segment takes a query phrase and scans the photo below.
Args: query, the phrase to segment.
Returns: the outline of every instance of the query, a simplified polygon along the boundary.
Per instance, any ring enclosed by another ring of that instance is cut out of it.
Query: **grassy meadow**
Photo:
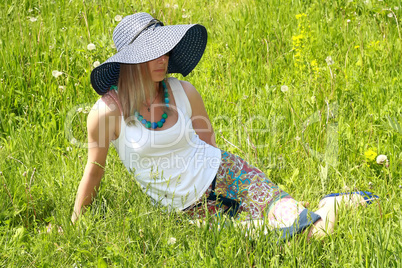
[[[0,267],[177,267],[402,267],[402,3],[397,0],[335,0],[331,1],[229,0],[83,0],[2,0],[0,8]],[[114,149],[110,150],[105,173],[97,199],[76,225],[70,223],[75,196],[86,162],[86,118],[88,110],[99,97],[91,87],[89,76],[97,62],[102,62],[115,53],[111,37],[120,17],[141,11],[148,12],[167,24],[199,23],[205,25],[209,33],[207,49],[197,68],[186,78],[201,92],[214,128],[219,147],[241,156],[268,174],[272,180],[297,199],[309,201],[311,210],[315,209],[321,197],[328,193],[358,190],[372,191],[382,199],[366,208],[341,209],[335,233],[323,239],[307,242],[304,234],[286,244],[277,245],[274,233],[250,235],[230,226],[222,229],[193,226],[182,213],[168,213],[152,204],[139,188],[132,175],[122,165]],[[376,163],[376,155],[386,155],[388,160],[381,164]],[[47,230],[49,223],[56,227]]]

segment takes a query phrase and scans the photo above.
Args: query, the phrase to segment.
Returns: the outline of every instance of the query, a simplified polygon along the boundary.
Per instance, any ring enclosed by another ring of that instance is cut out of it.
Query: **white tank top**
[[[148,129],[135,118],[136,126],[128,126],[122,116],[120,136],[112,142],[118,153],[121,160],[129,172],[133,172],[143,191],[152,198],[155,203],[165,206],[169,209],[176,209],[181,210],[191,205],[203,195],[213,180],[221,163],[221,151],[199,139],[192,126],[191,118],[192,112],[190,103],[179,80],[169,77],[168,82],[172,90],[177,107],[178,117],[176,124],[166,130],[156,131]]]

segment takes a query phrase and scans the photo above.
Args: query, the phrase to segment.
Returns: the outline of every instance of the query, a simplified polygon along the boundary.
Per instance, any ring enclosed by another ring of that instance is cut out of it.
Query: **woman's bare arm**
[[[191,83],[183,81],[180,81],[188,98],[189,99],[192,111],[192,123],[193,127],[200,139],[213,146],[217,148],[214,131],[206,110],[201,96],[199,93]]]
[[[86,167],[77,192],[74,209],[71,219],[74,223],[85,210],[85,206],[90,204],[95,196],[100,184],[104,172],[109,145],[112,138],[115,137],[116,121],[119,115],[117,111],[119,109],[111,109],[106,106],[94,107],[89,114],[87,119],[88,139],[88,157]]]

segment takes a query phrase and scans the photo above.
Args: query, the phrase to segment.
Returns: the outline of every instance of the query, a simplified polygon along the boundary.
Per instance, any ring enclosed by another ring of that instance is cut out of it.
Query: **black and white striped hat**
[[[168,67],[168,73],[180,73],[185,77],[196,67],[204,52],[207,41],[207,32],[204,26],[198,24],[182,25],[172,25],[164,26],[163,23],[155,19],[150,15],[146,13],[137,13],[124,17],[116,27],[113,33],[113,39],[118,52],[93,70],[91,74],[91,83],[96,92],[100,95],[104,94],[109,90],[112,85],[117,85],[120,68],[120,63],[131,64],[136,64],[150,61],[170,52]]]

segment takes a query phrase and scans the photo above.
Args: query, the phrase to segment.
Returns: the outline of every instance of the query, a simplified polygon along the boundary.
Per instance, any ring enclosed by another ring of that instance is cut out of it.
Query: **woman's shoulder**
[[[191,104],[193,100],[194,101],[200,101],[201,97],[200,93],[197,90],[190,82],[186,81],[179,80],[180,83],[190,102]]]
[[[173,79],[177,81],[177,83],[182,87],[188,98],[198,94],[199,95],[197,90],[196,89],[190,82],[182,80],[179,80],[175,78]]]
[[[97,118],[99,119],[104,118],[102,119],[107,119],[112,116],[117,117],[121,116],[121,111],[120,106],[117,95],[115,91],[109,91],[100,98],[98,100],[94,105],[91,110],[88,117],[92,119],[93,120]]]

